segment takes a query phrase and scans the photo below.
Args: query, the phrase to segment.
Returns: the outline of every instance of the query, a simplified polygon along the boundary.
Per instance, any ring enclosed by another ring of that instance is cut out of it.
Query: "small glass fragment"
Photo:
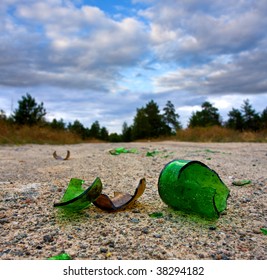
[[[262,228],[260,229],[263,234],[266,235],[267,235],[267,228]]]
[[[158,189],[161,199],[169,206],[177,210],[181,210],[185,212],[194,213],[210,219],[219,218],[220,213],[226,209],[228,196],[229,196],[229,190],[219,177],[217,173],[199,161],[175,160],[168,163],[161,172],[158,182]]]
[[[147,157],[153,157],[159,154],[160,152],[156,150],[152,151],[148,151],[146,154]]]
[[[70,156],[70,152],[68,149],[66,157],[64,158],[58,155],[57,155],[56,151],[54,151],[53,156],[56,160],[68,160]]]
[[[66,253],[63,253],[59,254],[55,256],[49,257],[48,260],[71,260],[71,257]]]
[[[204,152],[211,153],[221,153],[219,151],[207,149],[203,151],[206,151]]]
[[[93,203],[94,205],[103,210],[110,211],[110,212],[115,211],[122,210],[129,206],[130,206],[143,194],[146,187],[146,182],[144,177],[143,179],[141,179],[138,186],[135,191],[134,195],[131,195],[127,193],[119,192],[114,192],[114,197],[111,198],[104,194],[101,194]]]
[[[54,207],[61,207],[64,209],[74,211],[79,211],[87,207],[101,194],[102,190],[102,184],[101,179],[97,177],[90,187],[89,185],[89,187],[85,190],[82,186],[83,185],[85,181],[80,179],[75,178],[71,178],[68,187],[63,196],[60,202],[54,204]]]
[[[109,151],[110,154],[113,155],[119,155],[123,153],[134,153],[134,154],[138,153],[137,149],[134,148],[130,149],[125,149],[124,147],[120,147]]]
[[[159,218],[163,217],[163,213],[161,212],[154,212],[148,215],[152,218]]]
[[[239,180],[237,181],[233,181],[232,184],[236,186],[243,186],[247,184],[250,184],[251,182],[251,180]]]

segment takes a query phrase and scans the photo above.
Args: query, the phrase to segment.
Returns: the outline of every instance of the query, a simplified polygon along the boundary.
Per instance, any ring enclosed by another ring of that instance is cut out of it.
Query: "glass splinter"
[[[68,149],[66,157],[64,158],[58,155],[57,155],[56,151],[54,151],[53,156],[56,160],[68,160],[70,156],[70,152]]]
[[[175,209],[190,213],[195,213],[205,217],[213,219],[219,217],[220,213],[226,209],[227,201],[229,194],[229,190],[219,177],[217,173],[199,161],[175,160],[167,164],[161,172],[158,183],[158,189],[161,199],[169,206]]]
[[[63,196],[60,202],[54,204],[54,207],[60,207],[64,209],[74,211],[78,211],[83,209],[87,207],[101,194],[102,190],[102,183],[100,179],[101,178],[96,178],[92,185],[90,186],[85,190],[82,186],[84,183],[84,181],[80,179],[72,178],[69,183],[68,187]]]
[[[252,182],[249,180],[239,180],[237,181],[233,181],[232,184],[236,186],[243,186],[247,184],[250,184]]]
[[[124,147],[120,147],[109,151],[110,154],[113,155],[119,155],[125,153],[134,153],[134,154],[138,153],[137,149],[134,148],[130,149],[125,149]]]
[[[48,258],[48,260],[71,260],[71,257],[66,253],[61,253],[61,254],[54,256]]]
[[[146,182],[144,177],[143,179],[141,179],[138,186],[135,191],[134,195],[131,195],[127,193],[118,192],[114,192],[114,196],[115,197],[111,198],[104,194],[101,194],[93,203],[94,205],[103,210],[110,211],[115,211],[122,210],[131,205],[142,195],[146,187]]]

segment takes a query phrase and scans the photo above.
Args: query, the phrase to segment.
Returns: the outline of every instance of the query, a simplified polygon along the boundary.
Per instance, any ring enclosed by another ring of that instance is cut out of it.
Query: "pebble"
[[[54,241],[54,239],[52,235],[44,235],[43,237],[43,241],[46,243],[50,243]]]
[[[135,223],[139,223],[140,221],[140,220],[136,218],[132,218],[131,217],[130,222]]]
[[[1,219],[0,220],[0,224],[10,223],[8,222],[10,222],[8,218],[3,218]]]
[[[110,241],[108,244],[108,245],[110,248],[114,248],[115,246],[115,242],[114,241]]]
[[[146,234],[150,233],[149,232],[148,228],[143,228],[142,231],[142,233]]]
[[[216,230],[216,226],[211,226],[210,225],[209,230],[213,230],[211,231]]]
[[[100,248],[100,252],[103,253],[107,253],[108,251],[108,249],[106,248]]]

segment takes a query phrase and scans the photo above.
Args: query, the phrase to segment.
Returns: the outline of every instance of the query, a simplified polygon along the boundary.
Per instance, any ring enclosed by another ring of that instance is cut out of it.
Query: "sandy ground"
[[[267,227],[267,144],[253,143],[229,143],[225,144],[210,143],[149,142],[145,143],[87,144],[58,146],[44,145],[0,146],[0,259],[44,259],[65,251],[74,259],[203,259],[267,259],[267,237],[259,229]],[[230,191],[227,209],[218,220],[211,221],[173,210],[163,203],[159,197],[157,183],[160,172],[168,162],[176,158],[201,161],[217,172]],[[129,209],[115,213],[109,213],[99,209],[93,205],[79,214],[69,217],[52,206],[60,200],[71,178],[80,178],[92,183],[96,177],[100,177],[103,183],[103,193],[110,195],[115,191],[121,191],[133,194],[141,178],[145,178],[147,183],[146,191]],[[121,146],[138,149],[139,154],[123,154],[116,156],[110,155],[109,150]],[[68,149],[72,153],[68,161],[57,161],[51,156],[55,150],[60,155],[65,156]],[[240,179],[250,179],[252,184],[242,186],[233,186],[232,181]],[[163,152],[153,157],[147,157],[146,152],[158,150]],[[148,215],[154,212],[162,212],[163,218],[153,218]]]

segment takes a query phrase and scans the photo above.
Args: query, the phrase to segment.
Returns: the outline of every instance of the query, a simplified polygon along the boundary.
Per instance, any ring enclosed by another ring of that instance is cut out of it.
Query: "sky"
[[[154,100],[162,111],[168,100],[173,103],[185,128],[192,113],[201,109],[202,102],[209,101],[218,109],[224,121],[228,118],[227,114],[233,108],[240,109],[244,100],[248,99],[256,111],[261,113],[267,106],[267,0],[166,0],[162,1],[158,0],[71,0],[1,0],[0,5],[0,108],[9,116],[18,106],[18,101],[28,93],[39,103],[43,102],[47,115],[47,120],[62,119],[67,123],[78,120],[87,128],[96,120],[111,133],[121,133],[123,121],[131,125],[137,109],[146,105],[150,100]]]

